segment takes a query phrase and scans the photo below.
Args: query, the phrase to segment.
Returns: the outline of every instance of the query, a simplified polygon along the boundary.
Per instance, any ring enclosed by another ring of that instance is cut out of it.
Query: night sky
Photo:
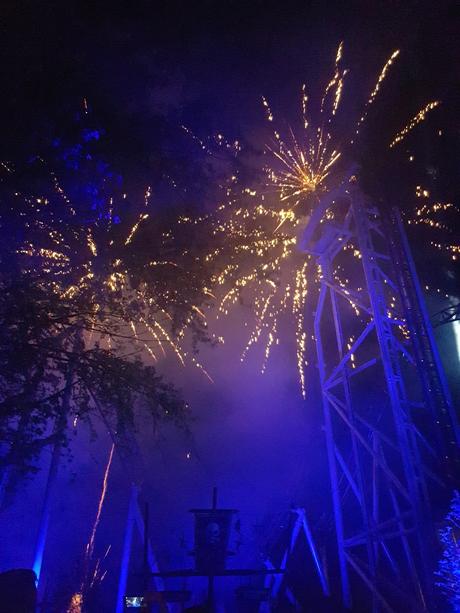
[[[4,121],[2,150],[11,156],[16,146],[30,146],[30,140],[43,138],[50,130],[63,131],[86,97],[96,120],[109,133],[111,154],[149,169],[169,154],[168,139],[181,122],[203,135],[221,131],[230,138],[243,138],[263,121],[259,96],[267,95],[279,114],[290,121],[297,110],[297,91],[304,81],[316,97],[330,73],[338,42],[345,41],[345,62],[351,70],[347,103],[350,113],[359,111],[382,65],[393,49],[402,48],[402,55],[383,96],[378,122],[380,128],[399,126],[427,99],[442,98],[445,117],[454,118],[458,109],[460,57],[457,32],[458,4],[454,2],[389,1],[385,2],[255,2],[86,2],[5,3],[2,19],[2,89],[1,108]]]

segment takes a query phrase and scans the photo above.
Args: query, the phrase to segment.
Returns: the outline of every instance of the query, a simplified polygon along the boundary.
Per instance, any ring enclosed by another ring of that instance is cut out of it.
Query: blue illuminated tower
[[[324,415],[324,423],[343,604],[349,608],[356,606],[358,610],[387,611],[400,610],[403,602],[408,610],[427,611],[432,601],[434,532],[431,508],[449,495],[450,486],[459,473],[458,426],[406,237],[397,210],[383,211],[366,199],[353,177],[323,200],[313,212],[302,238],[302,249],[314,257],[319,267],[320,289],[314,313],[314,332]]]

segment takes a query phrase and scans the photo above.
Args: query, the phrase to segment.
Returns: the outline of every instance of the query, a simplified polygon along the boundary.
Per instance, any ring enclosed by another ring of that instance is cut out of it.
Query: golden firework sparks
[[[356,134],[358,134],[360,127],[365,121],[370,107],[374,102],[378,95],[382,85],[391,67],[396,59],[400,55],[400,50],[396,49],[391,55],[385,63],[378,77],[375,85],[366,103],[363,114],[361,116],[358,122],[356,130]]]
[[[165,347],[171,348],[181,365],[185,366],[187,359],[208,377],[209,375],[195,357],[190,357],[180,343],[188,344],[185,333],[191,323],[197,319],[204,320],[204,313],[197,304],[191,302],[187,307],[190,313],[179,334],[174,328],[172,315],[168,311],[168,291],[162,291],[157,300],[153,291],[147,291],[146,284],[134,287],[124,259],[127,246],[131,251],[141,224],[149,218],[149,211],[143,211],[124,236],[120,236],[120,230],[113,225],[114,197],[109,198],[109,217],[79,224],[75,218],[75,209],[55,173],[50,173],[51,185],[60,200],[64,200],[66,207],[65,214],[70,215],[71,222],[67,223],[60,204],[53,209],[48,199],[44,197],[33,198],[23,197],[23,202],[30,215],[26,219],[26,227],[33,229],[35,245],[28,240],[18,251],[27,258],[38,260],[45,279],[44,283],[63,300],[81,298],[88,307],[87,333],[83,336],[87,347],[105,343],[109,349],[118,352],[132,339],[154,362],[158,362],[158,351],[165,355]],[[155,259],[144,265],[151,269],[178,266],[175,261]],[[152,191],[149,186],[144,193],[144,206],[148,207]],[[167,243],[171,236],[171,231],[164,231],[158,240]],[[196,296],[205,295],[201,287],[196,287]],[[35,265],[29,265],[26,258],[25,268],[32,270]],[[18,198],[23,195],[16,193]]]
[[[419,124],[424,121],[428,113],[435,108],[439,106],[441,103],[439,100],[430,102],[421,109],[418,112],[402,129],[398,132],[390,143],[389,147],[392,148],[399,143],[403,141],[406,136]]]
[[[234,180],[226,191],[230,202],[218,209],[213,227],[214,236],[221,240],[223,246],[209,252],[204,259],[209,262],[222,260],[222,266],[215,276],[213,293],[219,296],[219,316],[229,315],[230,310],[242,302],[252,306],[252,323],[244,322],[249,328],[248,340],[241,354],[241,360],[245,360],[250,350],[262,343],[262,373],[266,370],[268,361],[284,330],[281,318],[292,315],[300,387],[304,397],[306,392],[305,372],[308,335],[306,331],[305,311],[308,292],[314,291],[322,277],[321,267],[314,265],[313,259],[298,250],[298,238],[308,220],[308,214],[328,188],[328,179],[334,170],[341,155],[339,147],[334,145],[330,128],[333,118],[339,110],[347,70],[341,67],[343,48],[342,42],[336,53],[333,76],[327,83],[320,104],[321,126],[313,130],[308,113],[308,97],[305,84],[301,91],[301,133],[297,134],[289,128],[286,139],[276,124],[275,116],[267,98],[262,98],[263,107],[273,134],[272,142],[267,148],[273,162],[267,170],[271,189],[263,193],[245,186],[235,198]],[[370,93],[356,128],[357,133],[366,119],[369,108],[376,100],[392,66],[401,52],[396,49],[385,62]],[[351,289],[349,279],[342,279],[337,269],[332,275],[357,317],[364,308],[359,297],[361,288]],[[427,107],[413,119],[403,131],[402,138],[422,120],[431,107]],[[334,209],[330,208],[325,212],[323,221],[334,218]],[[350,244],[352,256],[359,259],[361,255],[358,249]],[[348,342],[351,348],[354,341],[352,336]],[[356,367],[354,354],[351,364]]]

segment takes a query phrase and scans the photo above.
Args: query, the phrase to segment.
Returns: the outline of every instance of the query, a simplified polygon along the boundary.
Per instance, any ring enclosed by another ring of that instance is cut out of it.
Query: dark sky
[[[328,76],[338,42],[345,40],[345,60],[351,69],[349,88],[353,88],[352,111],[363,101],[385,59],[393,49],[400,46],[404,52],[387,94],[393,96],[392,115],[402,120],[428,97],[441,97],[446,104],[458,105],[459,60],[457,3],[408,0],[369,1],[277,2],[254,0],[249,2],[223,1],[170,1],[160,2],[7,2],[3,9],[2,26],[2,148],[6,153],[56,124],[61,130],[86,96],[97,120],[104,126],[119,151],[144,162],[168,135],[163,120],[171,127],[183,121],[203,134],[218,130],[239,137],[261,120],[260,95],[266,94],[282,116],[290,117],[300,84],[305,81],[318,92]]]

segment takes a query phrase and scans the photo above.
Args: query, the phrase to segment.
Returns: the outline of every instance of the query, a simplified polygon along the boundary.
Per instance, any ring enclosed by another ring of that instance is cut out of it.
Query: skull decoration
[[[219,524],[214,522],[212,522],[207,525],[206,530],[206,540],[208,544],[213,545],[218,544],[221,538],[221,532]]]

